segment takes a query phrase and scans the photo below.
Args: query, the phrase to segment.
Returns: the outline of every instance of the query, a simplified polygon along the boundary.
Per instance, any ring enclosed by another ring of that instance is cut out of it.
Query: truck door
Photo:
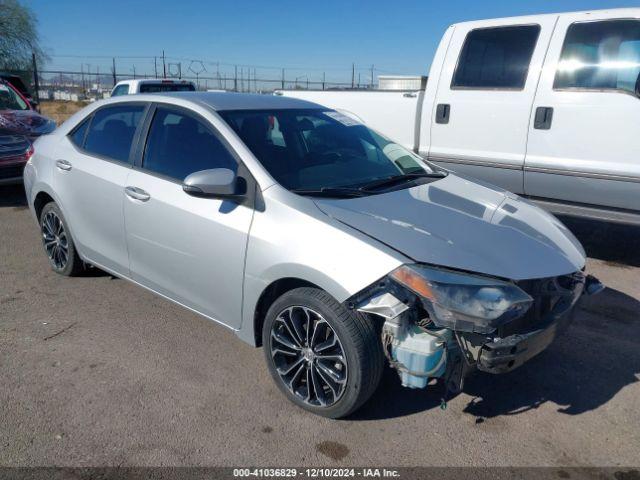
[[[640,210],[640,136],[637,129],[640,116],[640,20],[638,10],[626,10],[622,16],[620,12],[603,12],[568,14],[560,17],[548,52],[532,110],[525,167],[525,195],[543,199],[552,199],[552,210],[578,213],[603,218],[613,215],[627,215],[629,210]]]
[[[529,118],[540,71],[557,16],[538,16],[467,23],[456,25],[438,83],[435,103],[432,111],[430,159],[452,170],[470,175],[518,193],[523,193],[523,171]]]

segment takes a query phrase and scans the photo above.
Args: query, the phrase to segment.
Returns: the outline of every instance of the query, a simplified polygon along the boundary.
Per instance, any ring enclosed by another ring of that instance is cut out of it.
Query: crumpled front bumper
[[[569,324],[573,318],[574,309],[573,308],[551,323],[546,327],[522,334],[516,334],[490,342],[485,344],[480,351],[477,363],[477,368],[482,371],[498,374],[508,372],[520,366],[547,348],[555,339]]]
[[[508,372],[520,366],[547,348],[569,325],[573,319],[576,304],[582,295],[593,295],[600,292],[604,287],[595,277],[587,276],[583,285],[575,290],[572,298],[567,298],[564,303],[559,304],[536,329],[521,333],[517,333],[493,340],[484,344],[479,352],[477,360],[477,368],[485,372],[498,374]]]

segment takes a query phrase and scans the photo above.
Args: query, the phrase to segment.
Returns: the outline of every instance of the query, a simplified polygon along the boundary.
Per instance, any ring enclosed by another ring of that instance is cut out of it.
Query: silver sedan
[[[39,139],[23,174],[30,208],[39,224],[44,248],[54,272],[76,276],[92,266],[125,278],[235,331],[242,340],[264,348],[267,366],[277,385],[290,400],[309,411],[332,418],[348,415],[364,403],[377,388],[385,362],[398,371],[401,383],[410,388],[443,388],[443,400],[461,389],[465,377],[475,369],[496,374],[512,370],[546,348],[570,320],[573,307],[583,293],[596,293],[603,286],[584,273],[585,253],[576,239],[557,219],[511,193],[435,167],[344,113],[290,98],[224,93],[180,93],[130,96],[98,102],[83,109],[53,133]]]

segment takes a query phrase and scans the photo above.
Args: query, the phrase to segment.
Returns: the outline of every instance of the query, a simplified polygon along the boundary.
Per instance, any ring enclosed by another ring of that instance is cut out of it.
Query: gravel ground
[[[232,332],[172,304],[132,284],[97,271],[80,278],[63,278],[52,273],[42,252],[37,227],[24,203],[20,188],[1,187],[0,192],[0,466],[202,465],[231,466],[371,465],[386,466],[454,465],[459,466],[640,466],[640,347],[640,230],[615,226],[568,221],[589,252],[588,270],[609,286],[601,295],[583,303],[570,330],[546,351],[519,369],[502,377],[478,373],[467,380],[464,392],[449,402],[447,410],[439,409],[439,391],[403,390],[393,371],[387,371],[378,394],[350,419],[333,421],[313,416],[285,401],[268,375],[261,350],[244,345]]]

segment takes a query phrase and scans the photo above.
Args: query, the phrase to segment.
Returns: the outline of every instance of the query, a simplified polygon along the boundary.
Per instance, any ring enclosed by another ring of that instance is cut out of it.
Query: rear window
[[[451,88],[457,88],[524,89],[530,62],[535,48],[540,30],[540,25],[524,25],[503,27],[477,29],[469,32],[465,40],[452,81]]]
[[[122,162],[128,162],[133,139],[136,129],[142,118],[145,106],[137,104],[135,105],[121,105],[102,108],[95,112],[86,137],[84,148],[88,152]]]
[[[146,84],[144,83],[140,85],[140,93],[149,93],[170,92],[191,91],[195,91],[194,85],[187,83],[183,84],[179,83],[155,84]]]
[[[0,83],[0,110],[30,110],[28,105],[13,88],[6,84]]]

